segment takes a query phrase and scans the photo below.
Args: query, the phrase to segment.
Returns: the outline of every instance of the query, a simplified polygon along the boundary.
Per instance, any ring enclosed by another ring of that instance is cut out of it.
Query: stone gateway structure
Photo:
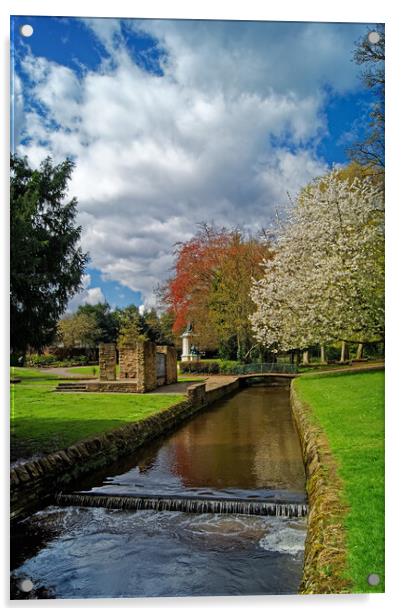
[[[177,382],[177,356],[175,348],[167,345],[159,346],[150,341],[139,341],[135,343],[121,345],[119,349],[119,358],[120,372],[119,379],[116,378],[116,347],[115,343],[101,344],[99,348],[99,381],[88,384],[87,391],[115,391],[135,393],[144,393],[155,389],[160,386]]]
[[[153,390],[157,387],[156,368],[156,345],[149,341],[144,341],[131,344],[127,344],[120,346],[119,350],[120,364],[120,381],[129,380],[135,380],[137,384],[137,392],[142,393]]]

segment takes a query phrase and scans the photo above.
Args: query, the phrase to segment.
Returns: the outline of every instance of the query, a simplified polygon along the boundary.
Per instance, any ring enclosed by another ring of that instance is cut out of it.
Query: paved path
[[[324,370],[312,370],[309,372],[297,373],[297,376],[306,375],[313,375],[320,374],[318,375],[326,374],[330,375],[335,374],[340,374],[348,372],[360,372],[379,369],[384,369],[385,365],[383,361],[379,362],[368,362],[355,365],[347,366],[340,368],[336,368]]]
[[[98,377],[94,376],[81,374],[71,372],[71,368],[65,367],[50,367],[48,368],[39,368],[39,371],[45,374],[51,374],[63,377],[70,379],[85,380],[91,380]]]
[[[239,376],[225,375],[212,375],[206,378],[206,391],[209,391],[230,383],[236,380]]]
[[[205,383],[206,387],[206,391],[209,391],[215,389],[233,381],[238,377],[235,376],[214,375],[212,376],[205,376],[204,380],[199,380],[179,382],[168,385],[163,386],[158,388],[149,393],[156,394],[185,394],[187,390],[188,386],[200,384]]]
[[[202,383],[202,381],[187,381],[181,382],[173,383],[169,385],[165,385],[157,388],[148,393],[155,394],[178,394],[185,395],[187,390],[188,386]]]

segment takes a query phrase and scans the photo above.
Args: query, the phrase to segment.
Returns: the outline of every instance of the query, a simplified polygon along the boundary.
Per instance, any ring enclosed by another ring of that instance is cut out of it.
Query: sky
[[[194,235],[200,222],[239,226],[253,232],[272,224],[275,216],[304,185],[333,166],[347,163],[346,148],[362,134],[372,99],[360,80],[361,68],[352,61],[356,41],[375,25],[326,23],[92,19],[18,16],[11,19],[12,87],[12,148],[36,167],[50,154],[56,163],[69,157],[77,163],[70,184],[70,196],[78,197],[78,222],[82,227],[81,246],[91,255],[81,291],[69,303],[70,312],[81,304],[108,301],[111,306],[153,306],[156,287],[168,277],[174,262],[174,246]],[[29,23],[34,33],[28,38],[21,36],[20,26]]]

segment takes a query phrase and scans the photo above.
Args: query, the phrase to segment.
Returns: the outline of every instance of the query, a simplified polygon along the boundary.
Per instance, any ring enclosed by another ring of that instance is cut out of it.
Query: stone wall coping
[[[346,562],[345,530],[343,524],[347,508],[341,501],[340,493],[342,484],[337,472],[336,465],[323,430],[314,421],[310,407],[300,399],[295,388],[296,381],[292,381],[290,391],[291,408],[300,439],[306,474],[306,488],[309,504],[303,573],[300,589],[301,594],[333,594],[350,592],[351,582],[344,577]]]

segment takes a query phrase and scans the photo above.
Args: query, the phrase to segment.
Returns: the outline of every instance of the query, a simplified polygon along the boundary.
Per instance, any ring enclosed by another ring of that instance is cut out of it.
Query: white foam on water
[[[259,540],[259,546],[266,551],[271,551],[296,556],[304,550],[305,536],[305,527],[288,523],[286,524],[281,523],[281,528],[277,525],[272,525],[270,531]]]
[[[200,514],[196,516],[188,518],[187,526],[189,531],[193,533],[200,534],[232,535],[237,536],[248,532],[263,533],[268,528],[268,524],[265,518],[261,517],[232,514]]]

